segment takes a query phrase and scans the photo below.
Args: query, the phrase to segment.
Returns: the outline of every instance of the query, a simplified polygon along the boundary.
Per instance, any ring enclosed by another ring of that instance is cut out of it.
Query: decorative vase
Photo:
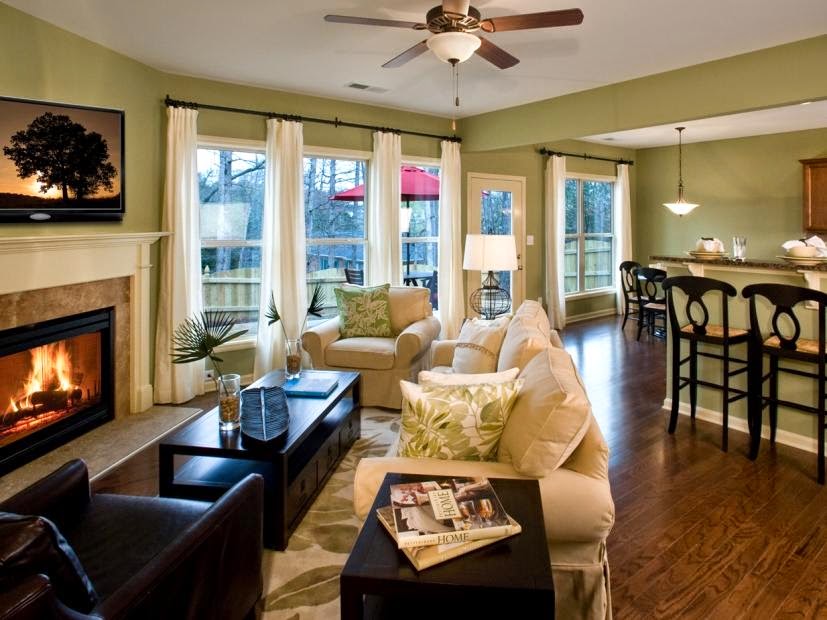
[[[240,400],[241,388],[240,381],[241,377],[237,374],[225,374],[218,377],[219,409],[219,427],[221,431],[229,431],[237,429],[240,424]]]
[[[285,379],[295,379],[300,377],[302,366],[302,352],[301,339],[286,339]]]

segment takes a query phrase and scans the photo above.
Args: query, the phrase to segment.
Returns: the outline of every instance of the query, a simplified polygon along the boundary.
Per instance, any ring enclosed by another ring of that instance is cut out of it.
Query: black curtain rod
[[[450,141],[461,143],[462,139],[456,135],[448,136],[363,124],[347,122],[336,117],[332,120],[256,110],[183,101],[171,99],[168,94],[165,99],[165,105],[169,107],[182,107],[196,109],[204,109],[243,114],[253,115],[284,120],[331,125],[338,127],[346,127],[403,134]]]
[[[586,154],[580,154],[556,151],[553,151],[542,147],[538,152],[543,155],[553,156],[553,155],[573,157],[611,162],[619,164],[625,164],[633,166],[635,161],[629,160],[608,158]]]

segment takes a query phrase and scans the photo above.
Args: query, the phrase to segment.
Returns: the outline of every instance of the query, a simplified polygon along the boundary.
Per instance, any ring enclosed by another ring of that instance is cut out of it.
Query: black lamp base
[[[483,286],[472,293],[469,299],[470,307],[484,318],[490,320],[509,311],[511,307],[511,301],[510,294],[505,290],[499,287],[499,283],[495,276],[493,271],[489,271],[482,283]]]

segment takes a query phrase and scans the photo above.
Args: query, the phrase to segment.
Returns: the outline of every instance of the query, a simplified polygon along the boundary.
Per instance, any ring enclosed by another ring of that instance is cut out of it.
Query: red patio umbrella
[[[401,175],[401,185],[400,198],[405,201],[406,207],[410,208],[410,202],[420,200],[435,200],[439,198],[439,178],[416,166],[402,166]],[[336,194],[329,199],[339,201],[363,201],[365,197],[365,183],[350,189]],[[406,244],[407,255],[406,260],[406,270],[410,274],[410,244]]]

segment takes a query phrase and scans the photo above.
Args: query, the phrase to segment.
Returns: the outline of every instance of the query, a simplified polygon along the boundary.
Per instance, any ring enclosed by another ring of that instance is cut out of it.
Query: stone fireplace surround
[[[115,307],[115,418],[148,409],[153,404],[149,362],[149,344],[153,331],[149,322],[150,246],[167,233],[128,233],[0,238],[0,330],[111,306]]]

